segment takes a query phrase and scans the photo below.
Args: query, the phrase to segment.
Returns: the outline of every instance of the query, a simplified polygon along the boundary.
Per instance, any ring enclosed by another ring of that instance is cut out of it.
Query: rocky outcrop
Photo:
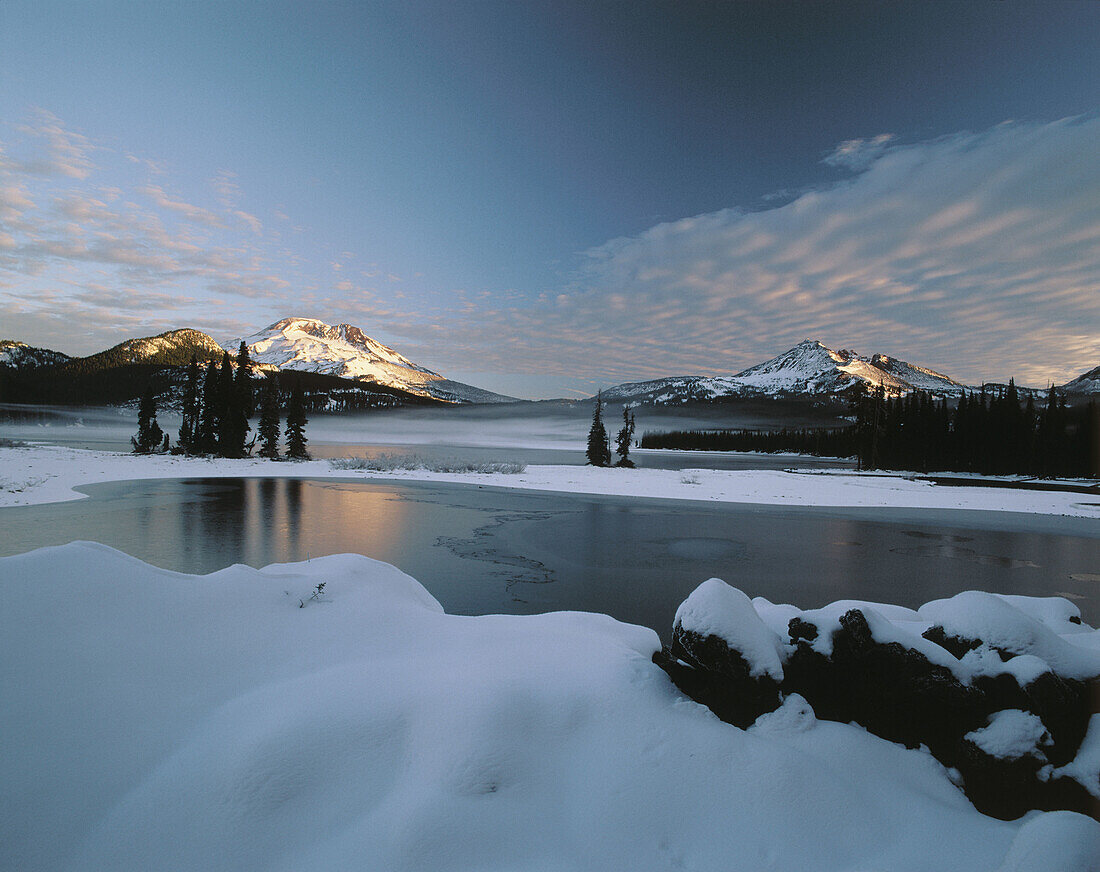
[[[920,637],[891,623],[869,605],[863,608],[829,609],[798,614],[787,621],[787,638],[779,644],[783,666],[769,674],[753,667],[757,654],[738,650],[736,628],[720,635],[699,633],[676,623],[671,645],[654,658],[684,693],[709,707],[719,718],[744,729],[794,693],[806,699],[817,719],[860,724],[873,734],[911,748],[925,748],[950,770],[979,811],[1004,819],[1014,819],[1032,809],[1067,809],[1100,817],[1100,771],[1092,772],[1096,750],[1082,751],[1092,714],[1100,710],[1100,661],[1094,675],[1088,675],[1090,650],[1073,647],[1069,654],[1053,647],[1066,642],[1012,605],[1015,636],[1006,636],[990,618],[990,635],[998,636],[999,646],[955,632],[953,626],[932,625]],[[1061,675],[1033,650],[1061,663],[1071,675]],[[707,624],[695,608],[695,623]],[[999,601],[989,613],[998,617]],[[1074,763],[1079,751],[1086,763]]]

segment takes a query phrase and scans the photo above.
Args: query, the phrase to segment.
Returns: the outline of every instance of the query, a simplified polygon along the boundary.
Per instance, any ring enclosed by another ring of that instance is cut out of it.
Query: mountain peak
[[[244,339],[253,361],[283,369],[322,373],[395,387],[417,394],[455,402],[497,402],[511,399],[446,379],[442,375],[414,363],[391,348],[373,339],[356,326],[347,324],[330,325],[318,319],[303,317],[287,317]]]

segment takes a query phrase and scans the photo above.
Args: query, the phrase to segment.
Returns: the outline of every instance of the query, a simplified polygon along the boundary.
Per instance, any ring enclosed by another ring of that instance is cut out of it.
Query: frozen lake
[[[562,609],[605,612],[619,619],[652,627],[667,639],[676,607],[702,580],[715,575],[749,593],[808,608],[845,598],[879,600],[912,606],[966,589],[1072,597],[1090,623],[1100,622],[1100,531],[1093,520],[972,511],[813,509],[581,496],[435,484],[403,484],[284,479],[122,481],[83,488],[90,500],[0,509],[1,554],[79,539],[97,540],[164,568],[203,574],[237,562],[258,566],[341,552],[356,552],[391,563],[419,579],[450,613],[531,613]]]

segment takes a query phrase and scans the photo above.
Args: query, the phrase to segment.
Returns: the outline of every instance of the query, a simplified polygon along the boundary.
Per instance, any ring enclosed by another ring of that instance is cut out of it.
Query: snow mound
[[[792,693],[787,696],[780,707],[774,711],[762,714],[750,729],[760,733],[801,733],[813,728],[818,723],[812,707],[800,694]]]
[[[703,637],[710,635],[720,638],[732,649],[737,650],[749,665],[750,675],[756,679],[766,675],[780,682],[783,674],[780,652],[782,641],[760,618],[748,597],[741,591],[716,578],[712,578],[699,585],[677,609],[673,625]]]
[[[376,869],[394,872],[468,870],[718,869],[911,870],[1027,870],[1032,856],[1080,857],[1100,840],[1100,825],[1075,815],[1036,815],[1022,826],[978,815],[933,759],[841,723],[817,722],[795,697],[750,732],[732,728],[677,692],[651,659],[659,644],[654,632],[592,614],[462,617],[446,615],[419,583],[390,566],[352,554],[260,569],[237,565],[204,577],[167,572],[92,543],[75,543],[0,560],[0,679],[1,793],[0,868],[27,870],[225,870]],[[308,598],[322,581],[326,596]]]
[[[1034,597],[1017,595],[993,594],[1020,611],[1045,625],[1059,635],[1087,632],[1087,628],[1082,626],[1080,609],[1068,599],[1059,596],[1047,597]]]
[[[987,726],[968,733],[963,737],[993,758],[1012,760],[1027,756],[1044,757],[1040,746],[1050,744],[1050,736],[1041,719],[1036,715],[1016,709],[997,711],[990,716]]]
[[[1097,868],[1097,859],[1100,855],[1100,828],[1092,826],[1090,820],[1072,812],[1050,812],[1029,817],[1020,829],[999,872],[1091,872]]]

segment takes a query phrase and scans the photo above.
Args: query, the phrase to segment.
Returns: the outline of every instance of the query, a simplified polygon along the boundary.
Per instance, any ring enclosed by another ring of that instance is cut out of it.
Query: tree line
[[[861,468],[962,471],[986,474],[1022,474],[1046,477],[1087,476],[1100,473],[1100,458],[1096,457],[1100,436],[1100,422],[1095,401],[1068,407],[1065,396],[1050,386],[1045,401],[1037,405],[1031,391],[1024,402],[1012,379],[1006,388],[962,395],[954,408],[924,392],[914,392],[905,397],[885,398],[881,387],[873,394],[859,399],[855,412],[856,455]]]
[[[760,431],[745,429],[679,430],[659,432],[647,432],[640,438],[640,447],[647,448],[771,453],[786,452],[824,456],[847,457],[856,454],[856,442],[853,430],[848,427],[838,428],[785,428],[774,431]]]
[[[203,370],[194,354],[188,364],[182,395],[182,418],[174,453],[235,458],[250,456],[259,442],[259,456],[279,459],[280,418],[285,406],[275,377],[266,377],[260,392],[257,431],[251,442],[247,441],[250,430],[249,419],[257,412],[251,361],[246,345],[242,341],[235,361],[224,351],[220,365],[210,359]],[[285,401],[286,457],[292,459],[308,459],[304,397],[300,383],[296,380]],[[154,390],[149,385],[139,404],[138,434],[131,439],[135,453],[169,450],[169,438],[157,424]]]
[[[772,431],[710,430],[647,432],[640,438],[641,447],[650,448],[801,453],[821,456],[856,457],[860,469],[973,472],[983,474],[1020,474],[1044,477],[1100,475],[1100,409],[1095,402],[1069,406],[1064,395],[1051,386],[1044,401],[1037,404],[1031,391],[1023,399],[1012,380],[1005,389],[961,395],[955,406],[926,392],[912,392],[903,397],[886,398],[883,388],[857,399],[852,410],[856,422],[844,428],[787,428]]]

